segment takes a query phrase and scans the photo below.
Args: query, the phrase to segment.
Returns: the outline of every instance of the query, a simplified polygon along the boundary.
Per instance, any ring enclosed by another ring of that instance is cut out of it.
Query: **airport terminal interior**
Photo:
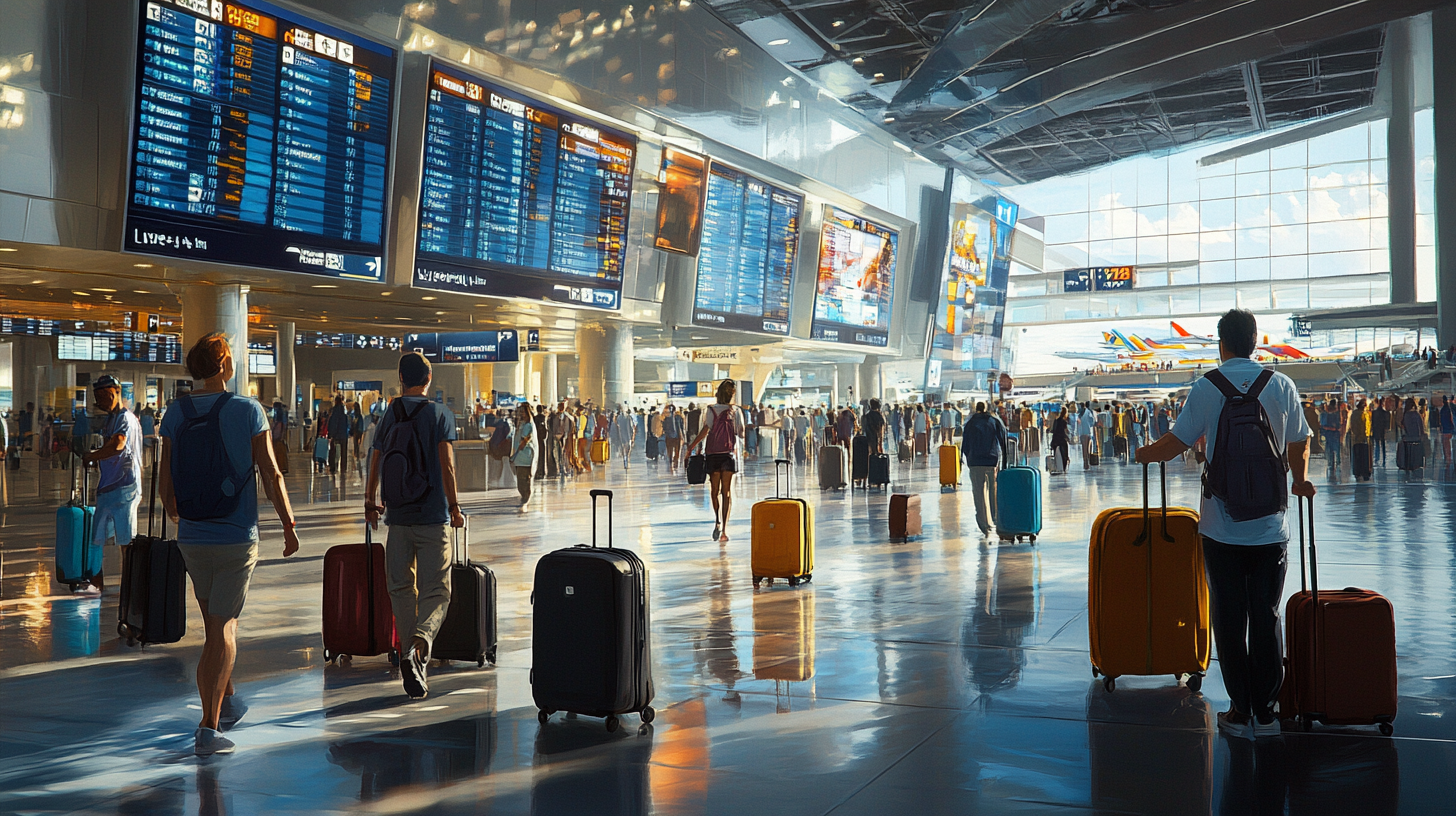
[[[538,814],[1442,814],[1456,806],[1456,548],[1456,233],[1456,49],[1456,3],[1424,0],[548,0],[0,0],[0,812],[19,814],[523,813]]]

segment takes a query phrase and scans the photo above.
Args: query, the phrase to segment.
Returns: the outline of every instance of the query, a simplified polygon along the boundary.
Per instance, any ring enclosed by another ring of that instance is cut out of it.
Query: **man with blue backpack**
[[[996,489],[996,474],[1000,461],[1005,454],[1008,438],[1006,427],[999,417],[988,412],[986,402],[976,402],[975,412],[963,428],[962,454],[966,463],[974,499],[977,524],[983,536],[989,536],[995,525]]]
[[[365,520],[376,530],[382,513],[389,529],[385,549],[387,582],[402,653],[400,663],[404,689],[411,698],[424,698],[428,692],[427,664],[435,637],[446,615],[451,596],[449,527],[462,528],[465,522],[458,502],[453,447],[456,436],[454,416],[446,406],[428,399],[432,366],[422,354],[413,351],[401,357],[398,369],[403,394],[391,402],[375,432],[365,494]],[[375,503],[376,494],[382,497],[383,506]]]

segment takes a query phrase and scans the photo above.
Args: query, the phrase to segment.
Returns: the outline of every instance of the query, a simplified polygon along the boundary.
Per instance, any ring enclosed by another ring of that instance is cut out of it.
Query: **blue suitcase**
[[[1020,541],[1026,536],[1033,544],[1042,527],[1042,505],[1041,472],[1035,468],[1026,466],[1023,460],[1022,464],[1004,468],[997,473],[996,496],[996,525],[999,538],[1004,541]],[[1015,446],[1013,435],[1013,451]]]
[[[55,547],[56,581],[73,589],[91,583],[91,579],[102,572],[103,548],[92,544],[95,511],[93,506],[87,506],[87,493],[89,477],[89,467],[82,469],[80,496],[78,500],[73,478],[73,487],[71,499],[67,504],[57,509]]]

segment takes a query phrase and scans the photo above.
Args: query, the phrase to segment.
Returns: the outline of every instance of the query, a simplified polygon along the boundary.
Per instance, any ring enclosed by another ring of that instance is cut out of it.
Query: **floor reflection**
[[[330,744],[328,752],[328,761],[360,777],[359,796],[360,801],[378,800],[389,792],[413,786],[440,787],[487,773],[494,755],[497,738],[497,721],[493,715],[441,722]]]

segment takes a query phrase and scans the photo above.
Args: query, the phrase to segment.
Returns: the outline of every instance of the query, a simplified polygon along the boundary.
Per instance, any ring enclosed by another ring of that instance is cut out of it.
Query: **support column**
[[[185,286],[182,293],[184,355],[198,339],[214,331],[224,333],[231,347],[235,370],[234,378],[227,383],[228,389],[236,394],[247,395],[248,381],[247,335],[248,294],[249,286],[244,284],[200,285]]]
[[[635,389],[633,362],[634,342],[630,324],[606,323],[578,328],[576,335],[576,347],[579,361],[578,392],[583,401],[589,399],[598,406],[615,407],[629,400]]]
[[[1437,345],[1444,349],[1456,343],[1456,48],[1441,47],[1440,43],[1450,43],[1456,36],[1456,8],[1442,5],[1431,12],[1432,42],[1438,46],[1432,49],[1433,123],[1436,169],[1434,186],[1435,198],[1436,255]]]
[[[523,393],[522,377],[524,365],[519,362],[500,362],[492,364],[492,389],[498,392],[508,393],[524,399],[528,396]]]
[[[880,366],[880,358],[869,354],[858,368],[858,382],[856,400],[880,399],[881,395],[878,385],[878,374]]]
[[[297,376],[295,359],[296,323],[289,321],[278,323],[275,361],[277,374],[276,379],[279,398],[288,411],[290,417],[296,420],[299,416],[299,401],[297,397]]]
[[[1394,304],[1415,303],[1417,297],[1416,274],[1416,214],[1414,118],[1415,112],[1412,19],[1406,18],[1389,23],[1386,30],[1385,61],[1390,76],[1391,110],[1387,128],[1388,176],[1388,215],[1390,279],[1390,301]]]
[[[564,393],[558,388],[558,376],[557,355],[549,352],[538,352],[540,376],[541,389],[540,398],[544,404],[553,405],[561,398],[557,395]]]

